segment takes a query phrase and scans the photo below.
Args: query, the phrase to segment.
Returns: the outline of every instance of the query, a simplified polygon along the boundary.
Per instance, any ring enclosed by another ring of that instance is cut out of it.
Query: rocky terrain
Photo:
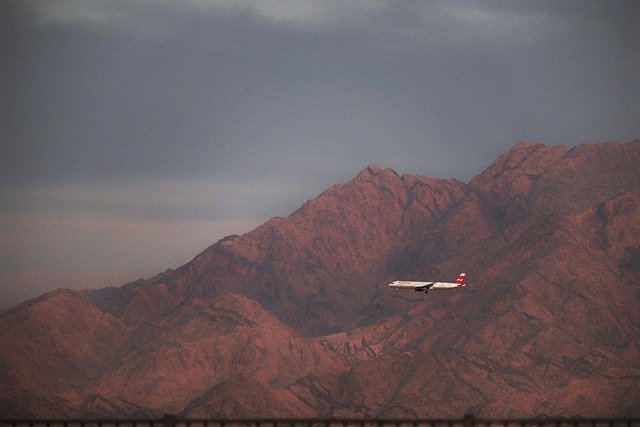
[[[521,141],[468,183],[399,174],[371,165],[346,184],[335,185],[285,218],[275,218],[243,236],[230,236],[212,245],[183,267],[119,287],[80,292],[59,290],[19,305],[0,315],[0,417],[79,417],[158,416],[168,412],[188,417],[319,416],[378,417],[459,417],[466,413],[489,417],[549,415],[640,416],[640,142],[587,144],[571,148]],[[459,272],[466,271],[468,286],[455,292],[393,292],[385,285],[396,278],[453,280]]]

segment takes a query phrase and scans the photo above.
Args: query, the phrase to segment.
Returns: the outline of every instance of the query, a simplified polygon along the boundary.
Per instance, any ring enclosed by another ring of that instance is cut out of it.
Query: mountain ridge
[[[371,165],[346,184],[334,185],[284,218],[273,218],[247,234],[220,239],[182,267],[120,287],[81,292],[58,290],[15,307],[0,316],[0,402],[0,416],[46,417],[129,416],[170,412],[192,417],[223,416],[459,417],[465,413],[494,417],[548,415],[612,416],[640,414],[640,223],[640,140],[627,143],[587,144],[571,148],[521,141],[468,183],[409,175]],[[396,293],[385,286],[393,278],[453,277],[464,269],[470,283],[462,292]]]

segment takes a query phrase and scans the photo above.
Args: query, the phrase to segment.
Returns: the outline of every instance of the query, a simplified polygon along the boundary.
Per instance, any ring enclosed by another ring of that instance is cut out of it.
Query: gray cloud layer
[[[520,138],[567,145],[600,140],[631,140],[640,136],[640,32],[637,25],[640,14],[638,2],[538,2],[276,1],[169,1],[26,1],[0,4],[0,114],[0,226],[3,233],[1,287],[7,295],[30,280],[16,278],[38,276],[39,290],[46,287],[47,275],[83,270],[88,284],[107,282],[115,245],[133,248],[129,258],[145,266],[139,275],[174,266],[204,247],[196,226],[206,224],[210,243],[228,232],[243,232],[269,216],[284,215],[331,184],[349,179],[370,162],[405,172],[467,180]],[[133,223],[140,229],[178,239],[173,230],[187,230],[179,249],[165,249],[174,255],[148,260],[149,250],[104,224]],[[89,253],[74,263],[59,257],[29,257],[40,244],[39,230],[55,219],[61,235],[73,236],[67,244],[52,237],[46,242],[74,253]],[[128,277],[136,269],[132,264],[112,278]],[[104,245],[94,242],[95,230],[100,230]],[[76,229],[73,223],[96,225]]]

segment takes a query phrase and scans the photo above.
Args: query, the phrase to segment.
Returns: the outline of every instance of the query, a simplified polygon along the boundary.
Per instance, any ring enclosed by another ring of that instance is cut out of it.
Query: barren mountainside
[[[80,292],[59,290],[19,305],[0,315],[0,417],[80,417],[145,416],[172,413],[190,417],[308,416],[407,417],[493,416],[574,415],[591,416],[640,415],[640,161],[640,142],[587,144],[571,148],[521,141],[468,183],[403,174],[373,165],[363,170],[349,183],[334,186],[285,218],[274,218],[249,233],[220,240],[180,268],[119,287]],[[467,272],[467,288],[449,292],[395,292],[385,285],[396,278],[452,280],[461,271]]]

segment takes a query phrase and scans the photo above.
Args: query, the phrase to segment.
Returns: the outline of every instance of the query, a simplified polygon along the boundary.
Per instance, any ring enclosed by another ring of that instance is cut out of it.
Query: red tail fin
[[[455,283],[460,284],[464,284],[465,274],[466,273],[460,273],[455,282]]]

